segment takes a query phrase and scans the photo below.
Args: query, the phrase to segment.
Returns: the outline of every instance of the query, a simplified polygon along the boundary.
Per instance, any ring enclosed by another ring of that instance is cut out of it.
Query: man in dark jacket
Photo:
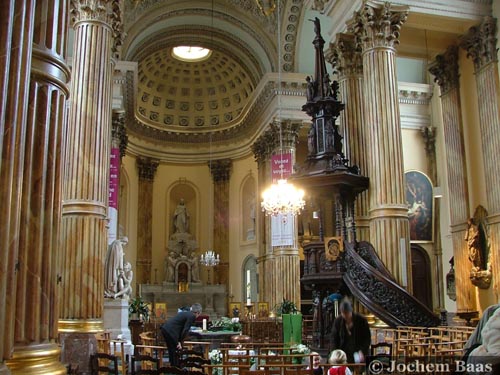
[[[334,321],[331,340],[331,350],[340,349],[344,351],[347,355],[347,359],[348,363],[359,363],[364,362],[369,353],[369,349],[371,342],[371,332],[367,320],[361,315],[353,312],[351,302],[345,298],[340,304],[339,309],[340,314]]]
[[[182,349],[182,343],[188,334],[191,326],[193,326],[196,318],[202,313],[202,306],[198,303],[196,303],[191,306],[190,311],[181,311],[177,313],[177,315],[167,320],[160,328],[161,331],[167,345],[169,354],[169,363],[173,366],[178,366],[178,359],[176,355],[176,349]]]

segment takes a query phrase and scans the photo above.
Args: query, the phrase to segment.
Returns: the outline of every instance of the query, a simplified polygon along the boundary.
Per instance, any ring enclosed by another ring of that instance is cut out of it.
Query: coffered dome
[[[150,125],[177,131],[184,129],[191,130],[212,126],[229,126],[237,120],[255,88],[250,72],[240,63],[229,55],[214,49],[207,58],[197,61],[183,61],[174,56],[172,52],[173,47],[166,47],[151,53],[138,62],[138,94],[137,108],[139,120]]]

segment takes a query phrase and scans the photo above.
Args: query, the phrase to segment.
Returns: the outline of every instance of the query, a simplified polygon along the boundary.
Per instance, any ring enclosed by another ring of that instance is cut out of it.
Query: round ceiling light
[[[172,53],[173,57],[179,60],[189,62],[196,62],[204,60],[208,58],[212,54],[212,50],[205,48],[197,46],[177,46],[172,49]]]

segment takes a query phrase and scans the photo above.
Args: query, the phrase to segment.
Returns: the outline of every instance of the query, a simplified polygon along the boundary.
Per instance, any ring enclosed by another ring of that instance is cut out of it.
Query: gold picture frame
[[[342,237],[327,237],[324,239],[325,253],[325,257],[327,261],[336,261],[343,250],[343,242]]]
[[[242,315],[242,309],[241,302],[230,302],[229,305],[228,317],[229,316],[233,318],[236,317],[241,317]]]
[[[261,318],[265,318],[269,316],[269,303],[267,302],[258,302],[258,317]]]
[[[155,305],[155,315],[156,319],[162,320],[166,320],[167,318],[167,304],[164,302],[156,302]]]

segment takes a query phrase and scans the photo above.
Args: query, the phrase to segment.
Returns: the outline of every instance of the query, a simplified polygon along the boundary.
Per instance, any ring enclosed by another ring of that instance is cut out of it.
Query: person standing
[[[170,366],[178,366],[179,362],[176,353],[177,349],[181,350],[183,341],[188,335],[190,327],[194,325],[195,319],[202,313],[202,307],[200,303],[195,303],[191,306],[190,311],[181,311],[161,325],[160,329],[168,348]]]
[[[364,362],[369,353],[369,349],[371,342],[371,335],[369,326],[367,320],[361,315],[353,312],[352,305],[348,299],[343,299],[339,307],[340,314],[334,321],[331,339],[332,349],[341,349],[347,354],[347,363],[360,363]]]

